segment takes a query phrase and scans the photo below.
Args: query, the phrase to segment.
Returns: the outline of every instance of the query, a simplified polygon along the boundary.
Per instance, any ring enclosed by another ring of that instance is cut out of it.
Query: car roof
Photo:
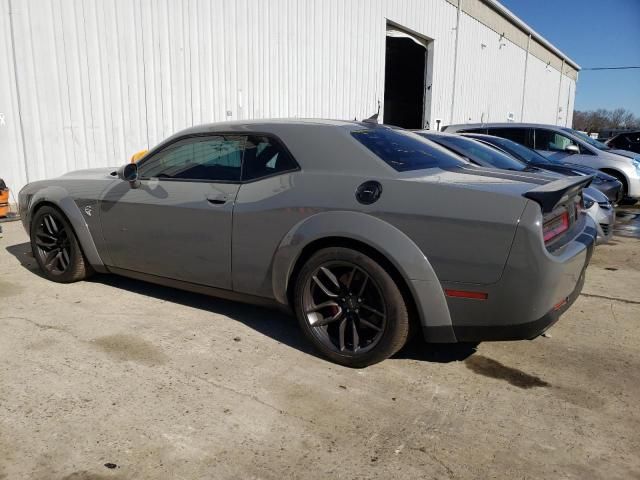
[[[444,137],[449,136],[461,136],[454,133],[442,132],[434,130],[426,130],[419,129],[415,130],[409,130],[412,132],[418,134],[426,134],[436,136],[440,136]]]
[[[299,118],[277,118],[275,119],[263,119],[241,120],[203,124],[194,126],[178,132],[179,135],[197,134],[221,131],[239,131],[255,129],[257,130],[272,126],[276,126],[280,128],[289,126],[326,127],[328,126],[339,127],[351,130],[381,126],[373,122],[341,120],[335,119]]]
[[[499,122],[492,123],[479,123],[457,124],[449,125],[444,127],[445,130],[455,130],[471,128],[492,128],[496,127],[501,128],[547,128],[557,130],[564,130],[565,127],[550,124],[530,123]]]

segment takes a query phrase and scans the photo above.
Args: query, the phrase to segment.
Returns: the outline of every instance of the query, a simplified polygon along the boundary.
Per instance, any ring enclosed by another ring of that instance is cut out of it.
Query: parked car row
[[[272,304],[294,312],[307,339],[327,358],[349,367],[363,367],[387,358],[402,348],[412,330],[422,331],[426,342],[452,343],[534,338],[550,328],[578,297],[595,243],[596,223],[587,212],[595,206],[584,193],[593,176],[543,172],[473,138],[442,134],[435,136],[387,127],[371,121],[294,120],[230,122],[195,127],[179,132],[124,166],[71,172],[58,178],[30,183],[19,192],[20,217],[31,239],[32,252],[45,277],[56,282],[78,282],[95,272],[119,274],[197,292],[260,304]]]
[[[636,202],[640,198],[640,156],[630,151],[612,148],[582,133],[569,128],[548,125],[504,123],[492,123],[488,124],[464,124],[447,126],[443,130],[449,133],[467,133],[486,134],[509,139],[536,151],[550,160],[556,160],[593,168],[615,177],[622,183],[623,195]]]

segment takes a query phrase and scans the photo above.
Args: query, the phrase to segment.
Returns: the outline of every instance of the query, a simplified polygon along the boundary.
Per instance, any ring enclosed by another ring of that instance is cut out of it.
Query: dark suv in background
[[[640,153],[640,130],[620,133],[607,140],[606,140],[605,144],[614,149],[626,150],[631,151],[636,153]]]

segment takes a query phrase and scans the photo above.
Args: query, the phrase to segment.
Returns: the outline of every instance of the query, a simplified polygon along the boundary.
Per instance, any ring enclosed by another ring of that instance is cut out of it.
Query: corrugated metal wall
[[[193,124],[247,118],[294,117],[365,118],[374,112],[384,92],[385,32],[387,20],[434,41],[430,120],[441,119],[443,123],[474,121],[504,121],[510,112],[520,121],[526,52],[467,15],[461,13],[455,110],[451,119],[451,106],[456,25],[456,7],[443,0],[0,0],[0,174],[15,191],[25,183],[81,168],[122,164],[136,151],[153,145],[168,135]],[[557,118],[559,72],[530,55],[523,120],[555,123]],[[564,76],[560,102],[564,125],[567,102],[572,113],[575,82]]]

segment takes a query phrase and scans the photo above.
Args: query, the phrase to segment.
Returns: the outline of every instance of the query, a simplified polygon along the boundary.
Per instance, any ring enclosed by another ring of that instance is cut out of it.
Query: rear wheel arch
[[[293,307],[295,289],[300,271],[307,261],[318,251],[327,248],[336,247],[347,248],[366,255],[383,267],[395,282],[403,297],[407,306],[412,328],[420,326],[419,312],[417,308],[416,301],[407,280],[393,263],[380,251],[365,242],[348,237],[340,236],[330,236],[317,239],[308,244],[303,248],[292,269],[287,282],[287,289],[286,294],[289,305]]]
[[[271,283],[274,298],[283,305],[291,305],[291,289],[297,274],[307,258],[323,246],[344,246],[361,252],[385,267],[393,276],[394,280],[401,289],[408,305],[417,313],[413,318],[417,318],[423,328],[436,327],[451,328],[451,318],[446,298],[442,286],[425,254],[405,233],[386,221],[363,212],[345,211],[330,211],[316,214],[306,218],[294,226],[284,237],[276,251],[272,262]]]

